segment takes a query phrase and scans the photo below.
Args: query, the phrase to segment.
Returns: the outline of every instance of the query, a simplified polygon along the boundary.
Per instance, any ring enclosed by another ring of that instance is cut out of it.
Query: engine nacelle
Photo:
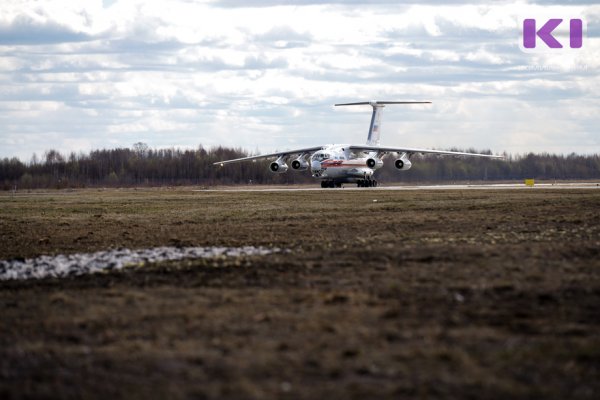
[[[402,158],[397,159],[394,164],[397,169],[402,170],[407,170],[411,168],[412,166],[412,164],[409,159],[405,157],[400,157]]]
[[[288,169],[288,165],[283,161],[278,159],[270,164],[269,167],[270,171],[274,173],[285,173]]]
[[[378,169],[382,167],[383,167],[383,162],[381,159],[375,158],[369,158],[368,160],[367,158],[366,164],[369,168],[374,169]]]
[[[305,159],[299,158],[292,161],[291,164],[292,169],[298,171],[304,171],[308,169],[309,167],[309,163]]]

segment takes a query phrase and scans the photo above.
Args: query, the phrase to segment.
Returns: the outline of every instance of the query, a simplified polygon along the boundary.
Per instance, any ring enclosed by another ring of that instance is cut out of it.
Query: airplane
[[[277,152],[217,162],[213,164],[222,166],[226,164],[263,159],[276,158],[269,166],[270,171],[274,173],[286,173],[289,168],[287,161],[292,158],[291,167],[293,171],[305,171],[310,168],[313,177],[321,180],[321,188],[327,188],[342,187],[342,183],[355,183],[359,187],[375,187],[379,184],[374,178],[374,172],[384,166],[383,159],[386,155],[396,153],[397,157],[394,162],[394,167],[401,171],[409,170],[412,165],[410,158],[413,154],[428,154],[483,157],[490,158],[503,158],[502,156],[474,153],[447,151],[402,147],[388,147],[380,146],[380,126],[382,110],[386,105],[399,104],[431,104],[431,101],[371,101],[367,102],[343,103],[334,106],[351,106],[370,105],[373,109],[366,145],[332,144]]]

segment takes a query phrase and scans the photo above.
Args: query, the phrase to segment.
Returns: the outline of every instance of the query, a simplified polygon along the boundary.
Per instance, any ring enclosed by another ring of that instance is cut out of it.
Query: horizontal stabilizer
[[[335,104],[335,106],[342,106],[363,105],[370,105],[372,106],[390,104],[431,104],[431,102],[429,101],[371,101],[369,102],[365,102],[347,103]]]

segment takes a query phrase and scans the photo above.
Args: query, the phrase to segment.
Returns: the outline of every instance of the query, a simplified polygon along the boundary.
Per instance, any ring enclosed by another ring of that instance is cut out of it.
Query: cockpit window
[[[313,160],[321,161],[329,159],[331,159],[331,154],[325,153],[315,153],[312,157]]]

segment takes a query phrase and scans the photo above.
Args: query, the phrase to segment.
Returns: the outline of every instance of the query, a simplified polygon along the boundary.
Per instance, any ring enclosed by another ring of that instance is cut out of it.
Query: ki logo
[[[540,43],[536,41],[538,37],[549,49],[559,49],[563,48],[563,44],[557,40],[553,33],[561,24],[564,20],[553,18],[545,21],[544,25],[536,24],[536,19],[523,19],[523,40],[522,44],[524,49],[534,49],[539,48]],[[568,33],[570,49],[578,49],[582,47],[583,39],[583,23],[582,19],[570,19]],[[541,25],[539,29],[536,28]],[[562,30],[559,34],[564,32]]]

